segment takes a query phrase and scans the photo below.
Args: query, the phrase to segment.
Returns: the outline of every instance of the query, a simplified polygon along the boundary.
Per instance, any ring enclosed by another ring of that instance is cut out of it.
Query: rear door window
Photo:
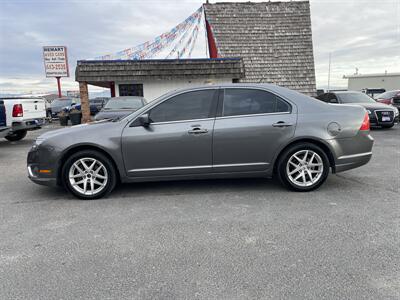
[[[225,89],[223,107],[223,116],[251,115],[254,114],[281,113],[291,112],[291,105],[278,96],[272,93],[266,91],[254,89],[245,89],[235,88],[233,89]]]

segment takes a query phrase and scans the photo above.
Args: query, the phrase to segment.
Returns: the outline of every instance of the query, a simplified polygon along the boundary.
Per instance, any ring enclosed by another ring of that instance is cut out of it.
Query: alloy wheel
[[[324,170],[324,166],[323,161],[321,157],[317,152],[310,150],[300,150],[293,154],[289,159],[286,166],[286,172],[289,180],[294,184],[298,186],[304,187],[308,187],[314,185],[322,176]]]
[[[68,173],[69,181],[73,189],[77,192],[84,195],[94,195],[99,193],[106,187],[108,180],[108,173],[106,168],[103,163],[96,159],[92,158],[80,158],[73,163],[70,168]]]

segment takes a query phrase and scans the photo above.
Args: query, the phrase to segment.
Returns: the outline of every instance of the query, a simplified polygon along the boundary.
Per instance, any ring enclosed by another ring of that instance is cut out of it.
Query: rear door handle
[[[188,131],[189,134],[204,134],[208,132],[208,131],[209,130],[198,127],[196,127]]]
[[[289,127],[294,125],[291,123],[287,123],[283,121],[278,121],[280,122],[274,123],[271,125],[274,127]]]

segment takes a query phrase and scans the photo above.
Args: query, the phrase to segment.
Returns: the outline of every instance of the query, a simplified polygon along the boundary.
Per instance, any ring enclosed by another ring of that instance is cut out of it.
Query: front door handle
[[[278,121],[280,122],[274,123],[271,125],[274,127],[289,127],[294,125],[291,123],[287,123],[283,121]]]
[[[208,132],[208,131],[209,130],[198,127],[196,127],[188,131],[189,134],[204,134]]]

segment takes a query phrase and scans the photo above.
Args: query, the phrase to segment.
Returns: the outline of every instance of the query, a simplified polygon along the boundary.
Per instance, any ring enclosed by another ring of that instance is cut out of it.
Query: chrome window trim
[[[202,119],[193,119],[183,120],[173,121],[157,122],[151,123],[151,125],[163,125],[168,124],[183,123],[203,121],[213,120],[216,118],[204,118]]]
[[[269,113],[251,114],[243,115],[227,116],[217,117],[216,120],[223,119],[235,118],[248,117],[266,116],[271,115],[277,115],[292,114],[292,112],[278,112],[276,113]]]

